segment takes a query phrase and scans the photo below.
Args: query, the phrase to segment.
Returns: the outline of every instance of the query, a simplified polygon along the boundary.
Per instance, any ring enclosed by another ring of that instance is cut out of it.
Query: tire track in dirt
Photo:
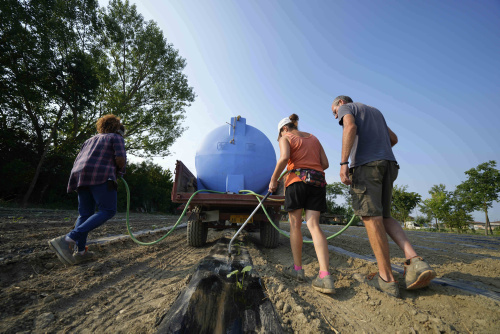
[[[115,294],[107,302],[108,306],[106,310],[99,312],[100,321],[93,330],[115,331],[118,329],[140,331],[151,331],[164,309],[169,307],[174,301],[179,291],[183,290],[187,282],[187,278],[192,271],[193,264],[189,260],[202,254],[204,250],[184,247],[185,239],[181,236],[169,239],[165,250],[160,246],[143,246],[137,251],[142,254],[133,261],[140,264],[132,266],[120,274],[125,277],[118,285],[119,293]],[[92,320],[71,329],[78,332],[92,326]],[[149,247],[155,247],[155,251],[150,251]],[[164,262],[168,258],[168,264]]]
[[[186,247],[184,231],[179,230],[170,235],[166,242],[161,243],[157,246],[138,246],[130,240],[126,242],[121,241],[97,246],[98,261],[73,267],[55,266],[66,273],[68,281],[55,283],[66,296],[49,303],[46,311],[62,315],[55,323],[56,327],[63,326],[65,331],[78,332],[96,331],[100,332],[104,329],[129,328],[136,326],[139,331],[150,331],[161,312],[174,301],[177,295],[183,288],[196,263],[191,260],[202,257],[206,250]],[[79,281],[70,282],[72,276],[79,276]],[[19,319],[16,324],[22,328],[24,319]],[[148,239],[153,240],[159,236],[148,235]],[[80,281],[84,282],[84,287],[79,288]],[[33,313],[27,310],[31,317],[36,317]],[[65,319],[78,319],[73,322]]]

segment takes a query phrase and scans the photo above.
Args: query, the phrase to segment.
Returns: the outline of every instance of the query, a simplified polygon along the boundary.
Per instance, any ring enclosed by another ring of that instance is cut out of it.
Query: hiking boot
[[[412,290],[421,288],[426,287],[430,284],[431,280],[436,277],[436,272],[432,269],[428,263],[424,261],[421,257],[415,257],[405,261],[404,264],[404,274],[406,286],[406,290]]]
[[[85,247],[85,251],[82,255],[78,252],[74,254],[74,256],[75,264],[79,264],[84,262],[89,261],[93,259],[95,254],[93,252],[89,251],[87,246]]]
[[[372,273],[367,276],[363,277],[360,281],[365,283],[391,296],[398,298],[400,297],[398,281],[387,282],[382,279],[377,271],[377,273]],[[359,280],[356,276],[355,278]]]
[[[298,270],[295,270],[293,265],[290,266],[285,268],[284,267],[283,272],[284,276],[303,282],[307,279],[305,279],[305,274],[303,269]]]
[[[55,238],[51,240],[48,242],[50,249],[51,249],[55,252],[59,259],[63,264],[71,265],[75,264],[75,260],[72,254],[72,246],[74,246],[65,240],[65,236],[60,236],[62,237]]]
[[[333,275],[328,275],[322,278],[319,277],[319,275],[313,280],[312,285],[315,290],[316,290],[326,294],[331,294],[335,292],[334,284],[334,280],[332,276]]]

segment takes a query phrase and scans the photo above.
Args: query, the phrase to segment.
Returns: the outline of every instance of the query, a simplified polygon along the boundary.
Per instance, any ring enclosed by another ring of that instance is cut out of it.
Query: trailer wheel
[[[187,242],[189,246],[199,247],[203,246],[206,242],[208,232],[208,228],[207,224],[205,224],[200,220],[188,220],[187,225]]]
[[[262,244],[267,248],[275,248],[278,246],[279,238],[279,231],[276,229],[274,227],[269,221],[264,221],[260,223],[260,239]],[[274,219],[274,223],[278,228],[280,227],[279,216],[278,217]]]

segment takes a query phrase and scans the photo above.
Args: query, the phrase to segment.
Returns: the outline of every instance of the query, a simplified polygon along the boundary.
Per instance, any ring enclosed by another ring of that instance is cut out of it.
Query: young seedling
[[[245,246],[244,245],[244,243],[242,242],[235,244],[237,252],[237,255],[240,255],[241,253],[241,247]]]
[[[232,276],[232,275],[236,275],[236,283],[237,287],[241,290],[243,289],[243,284],[245,273],[246,272],[250,271],[252,268],[252,266],[246,266],[241,270],[242,276],[241,283],[238,279],[238,273],[240,272],[239,270],[235,270],[227,275],[228,278]]]

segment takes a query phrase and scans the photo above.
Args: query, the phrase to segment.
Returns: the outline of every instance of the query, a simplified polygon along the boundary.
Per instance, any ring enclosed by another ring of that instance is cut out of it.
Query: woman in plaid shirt
[[[74,163],[68,184],[67,192],[77,191],[79,203],[79,215],[74,228],[69,234],[50,240],[49,247],[55,251],[62,263],[71,265],[80,263],[93,258],[93,254],[86,249],[87,234],[104,223],[116,214],[117,206],[117,175],[121,175],[125,172],[126,160],[126,154],[123,136],[124,128],[119,117],[110,114],[102,117],[96,123],[98,134],[87,140],[83,145]],[[77,245],[77,250],[73,255],[72,251]],[[99,212],[96,212],[96,205]]]

